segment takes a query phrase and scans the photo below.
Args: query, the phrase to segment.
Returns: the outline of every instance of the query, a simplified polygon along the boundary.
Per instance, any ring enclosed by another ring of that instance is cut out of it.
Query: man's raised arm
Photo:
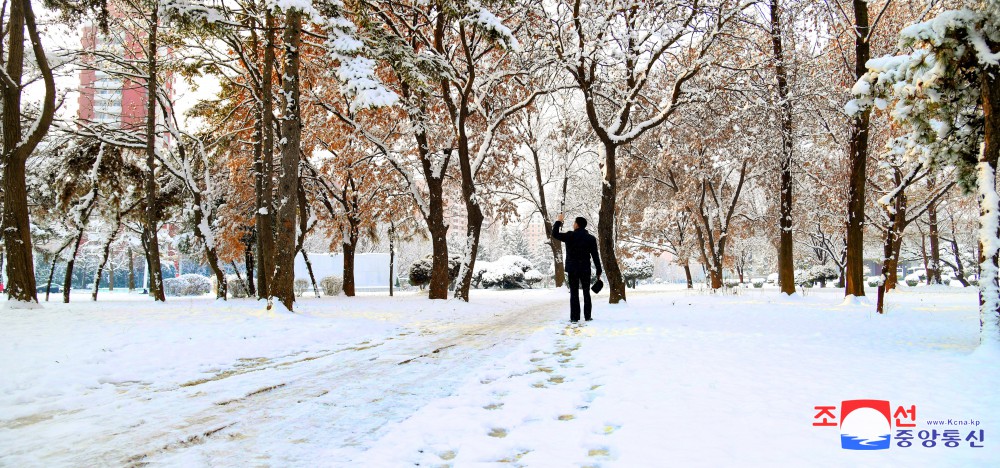
[[[553,225],[551,234],[553,238],[566,243],[567,237],[566,233],[560,231],[563,224],[564,214],[560,214],[557,219]]]

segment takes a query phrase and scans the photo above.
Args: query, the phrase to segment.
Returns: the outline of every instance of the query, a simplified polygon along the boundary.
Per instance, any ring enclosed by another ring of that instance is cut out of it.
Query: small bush
[[[207,294],[211,292],[212,286],[211,280],[204,276],[196,274],[186,274],[176,278],[167,278],[163,280],[165,294],[169,296],[195,296]]]
[[[872,288],[877,288],[879,285],[877,280],[869,280],[868,282],[867,280],[867,285]]]
[[[320,287],[324,296],[333,296],[340,295],[343,289],[343,278],[340,276],[334,275],[325,277],[320,280]]]
[[[302,297],[305,292],[309,287],[309,281],[302,279],[294,279],[294,290],[297,297]]]
[[[516,289],[529,288],[543,279],[543,275],[535,269],[530,261],[522,257],[509,255],[502,257],[492,262],[480,261],[476,263],[473,276],[473,282],[476,287],[489,288],[497,287],[503,289]]]
[[[840,271],[835,265],[816,265],[804,271],[801,275],[797,274],[797,279],[803,287],[812,287],[816,283],[820,283],[820,287],[825,287],[827,282],[839,279]]]
[[[905,281],[908,286],[913,287],[917,286],[919,284],[919,280],[910,279]]]
[[[534,269],[530,269],[524,273],[524,281],[529,285],[533,285],[538,283],[542,281],[543,277],[541,273]]]
[[[754,288],[762,288],[764,284],[764,281],[755,281],[752,283]]]
[[[228,295],[233,298],[245,298],[249,297],[249,288],[246,280],[235,275],[227,276]]]
[[[950,278],[944,278],[942,281],[943,284],[947,286],[950,286],[952,279]]]
[[[627,257],[622,259],[622,276],[628,286],[635,288],[640,280],[651,278],[653,274],[654,268],[653,262],[649,258],[643,257]]]

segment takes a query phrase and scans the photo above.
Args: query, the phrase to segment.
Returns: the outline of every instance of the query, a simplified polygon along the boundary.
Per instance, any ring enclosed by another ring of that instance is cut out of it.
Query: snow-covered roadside
[[[359,451],[376,439],[385,423],[402,420],[431,400],[448,395],[479,366],[509,352],[515,343],[554,318],[552,304],[566,293],[551,291],[500,292],[478,291],[472,302],[430,301],[421,296],[305,299],[298,304],[299,314],[272,313],[253,300],[219,302],[207,299],[172,299],[166,304],[151,304],[142,297],[111,293],[95,304],[77,296],[72,304],[47,303],[43,310],[0,311],[0,423],[0,466],[115,465],[156,461],[182,465],[268,463],[283,465],[305,463],[323,449],[348,445]]]
[[[888,316],[873,315],[871,306],[840,305],[840,290],[818,291],[807,297],[780,299],[772,292],[748,292],[738,297],[711,297],[681,293],[631,294],[627,307],[596,306],[596,320],[578,329],[555,324],[525,342],[517,351],[483,369],[453,396],[436,401],[395,427],[358,460],[362,466],[394,466],[450,463],[461,466],[491,461],[533,466],[997,466],[1000,460],[995,438],[1000,425],[1000,375],[994,362],[972,353],[978,345],[978,313],[972,289],[892,294]],[[814,427],[815,407],[855,399],[879,399],[917,408],[915,429],[961,429],[963,441],[958,447],[946,447],[939,436],[935,447],[923,447],[916,437],[912,446],[879,451],[842,450],[837,427]],[[979,427],[929,427],[928,420],[969,419],[981,421]],[[985,448],[971,448],[964,438],[973,428],[985,430]]]

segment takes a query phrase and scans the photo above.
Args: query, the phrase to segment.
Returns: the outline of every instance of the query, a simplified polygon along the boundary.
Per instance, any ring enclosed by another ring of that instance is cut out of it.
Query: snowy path
[[[1000,351],[981,347],[975,291],[943,288],[907,289],[889,296],[888,315],[876,315],[870,305],[843,305],[840,290],[813,291],[807,297],[783,298],[773,290],[746,291],[740,296],[715,296],[680,290],[630,290],[628,305],[595,304],[595,322],[567,327],[565,290],[477,291],[470,304],[417,297],[302,300],[300,314],[264,314],[253,301],[176,300],[162,306],[129,299],[99,303],[50,304],[42,311],[0,314],[0,466],[439,466],[803,466],[1000,466],[995,434],[1000,421],[1000,374],[994,366]],[[837,427],[814,427],[815,406],[865,398],[889,400],[894,405],[917,405],[916,428],[934,430],[933,420],[975,420],[979,427],[944,426],[967,435],[970,429],[985,429],[985,449],[963,439],[959,447],[916,445],[862,453],[841,449]]]
[[[117,382],[114,399],[91,397],[90,392],[74,396],[80,404],[10,419],[0,418],[0,445],[16,436],[18,451],[5,454],[13,464],[141,465],[148,463],[238,465],[249,463],[279,465],[347,462],[375,440],[386,423],[401,421],[429,402],[449,395],[482,364],[510,352],[522,340],[560,316],[556,304],[563,296],[550,293],[530,296],[527,301],[495,305],[495,312],[483,304],[457,305],[467,315],[459,322],[451,315],[416,321],[411,316],[402,314],[380,319],[399,323],[393,333],[327,349],[263,357],[245,356],[229,367],[184,382]],[[473,314],[469,306],[481,309]]]
[[[628,306],[600,305],[595,311],[596,321],[580,327],[554,326],[527,339],[519,350],[487,365],[454,394],[430,404],[394,427],[356,460],[362,466],[478,466],[497,463],[518,466],[830,466],[951,466],[960,467],[999,466],[1000,453],[990,439],[1000,421],[1000,403],[994,390],[1000,383],[994,356],[979,352],[978,319],[974,293],[949,290],[892,294],[889,315],[877,316],[870,306],[840,305],[841,292],[833,289],[787,300],[770,291],[748,291],[742,296],[709,296],[676,291],[657,294],[630,294]],[[886,399],[894,405],[916,405],[917,430],[938,429],[936,447],[925,446],[915,438],[914,447],[875,451],[843,450],[836,427],[813,427],[815,406],[865,398]],[[933,426],[931,421],[950,418],[975,419],[981,426]],[[974,448],[964,437],[978,427],[986,431],[986,447]],[[964,438],[958,447],[944,446],[939,433],[951,428]]]

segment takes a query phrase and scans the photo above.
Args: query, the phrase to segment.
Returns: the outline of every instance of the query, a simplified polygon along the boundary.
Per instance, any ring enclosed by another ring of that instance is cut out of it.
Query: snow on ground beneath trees
[[[151,304],[144,297],[111,292],[94,304],[80,293],[70,305],[47,303],[43,310],[0,310],[0,466],[26,466],[163,464],[177,466],[333,466],[472,465],[495,462],[534,466],[698,466],[739,465],[880,466],[906,463],[921,466],[996,466],[1000,461],[997,350],[980,348],[976,293],[971,288],[910,288],[887,296],[888,314],[880,317],[869,304],[844,304],[841,289],[811,289],[805,296],[783,297],[773,288],[741,290],[740,296],[712,296],[664,285],[629,290],[629,304],[608,306],[605,293],[596,298],[593,322],[568,327],[565,290],[473,291],[471,303],[429,301],[421,294],[300,299],[300,314],[270,313],[253,300],[170,299],[167,304]],[[916,430],[961,430],[959,447],[923,447],[917,437],[911,447],[898,447],[877,451],[842,450],[838,427],[813,427],[816,406],[835,406],[850,399],[887,399],[893,407],[916,405]],[[984,448],[971,448],[965,438],[973,428],[985,431]],[[929,426],[931,420],[980,420],[980,426]]]

